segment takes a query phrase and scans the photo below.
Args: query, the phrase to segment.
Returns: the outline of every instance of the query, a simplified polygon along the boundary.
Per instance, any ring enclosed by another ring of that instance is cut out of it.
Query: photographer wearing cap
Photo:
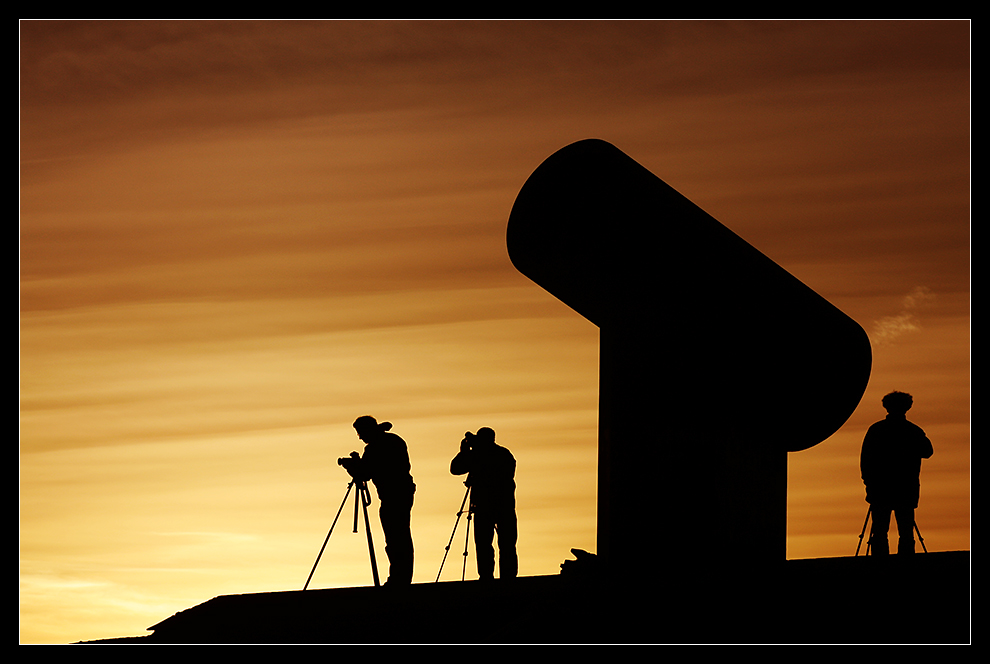
[[[362,456],[353,451],[349,458],[338,459],[338,463],[345,468],[352,477],[359,481],[371,481],[375,486],[380,501],[379,514],[386,544],[385,549],[390,564],[389,575],[386,585],[406,585],[412,582],[414,553],[410,523],[415,487],[410,471],[411,467],[406,443],[400,436],[389,432],[392,425],[388,422],[378,423],[373,416],[361,416],[353,424],[358,436],[366,445]]]
[[[474,536],[479,576],[483,581],[494,578],[495,556],[492,539],[497,531],[499,555],[499,578],[504,579],[517,577],[518,563],[516,550],[517,532],[517,522],[515,510],[515,486],[514,477],[516,462],[510,450],[495,444],[495,431],[484,426],[474,434],[467,432],[460,444],[460,451],[452,460],[450,470],[453,475],[469,474],[464,484],[470,487],[471,509],[474,516],[475,530]]]

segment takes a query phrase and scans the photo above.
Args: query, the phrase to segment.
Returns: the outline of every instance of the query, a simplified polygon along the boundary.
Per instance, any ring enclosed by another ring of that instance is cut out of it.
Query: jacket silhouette
[[[495,556],[493,538],[497,532],[499,559],[499,577],[505,579],[517,577],[518,561],[516,549],[517,535],[517,521],[515,509],[515,484],[514,477],[516,462],[510,450],[495,444],[495,431],[484,426],[476,434],[466,433],[458,453],[451,462],[450,470],[453,475],[469,474],[465,483],[470,488],[471,510],[474,516],[475,526],[474,536],[479,577],[485,580],[494,578]]]
[[[861,473],[866,489],[866,500],[870,503],[873,521],[870,542],[874,555],[885,555],[889,553],[888,534],[891,512],[895,514],[898,530],[898,553],[914,553],[914,510],[918,507],[920,494],[920,476],[922,460],[933,456],[933,446],[923,430],[906,419],[906,413],[913,404],[912,396],[901,392],[892,392],[884,397],[882,402],[889,415],[884,419],[872,425],[865,436],[861,453]]]

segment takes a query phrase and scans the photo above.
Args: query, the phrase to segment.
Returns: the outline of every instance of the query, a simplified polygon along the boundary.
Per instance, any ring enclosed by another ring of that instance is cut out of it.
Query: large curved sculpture
[[[513,206],[507,225],[507,252],[518,270],[600,328],[600,395],[598,553],[608,570],[621,572],[631,563],[642,569],[642,556],[659,556],[666,562],[784,560],[786,553],[786,498],[787,454],[814,446],[834,433],[850,417],[865,391],[872,363],[868,337],[857,323],[614,146],[595,139],[576,142],[551,155],[526,181]]]

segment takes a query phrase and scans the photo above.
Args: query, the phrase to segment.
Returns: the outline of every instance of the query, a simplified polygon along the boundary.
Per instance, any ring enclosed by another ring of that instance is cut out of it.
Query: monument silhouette
[[[785,559],[787,453],[807,449],[831,436],[853,412],[865,391],[871,370],[871,345],[862,327],[613,145],[594,138],[569,145],[547,158],[525,182],[511,211],[506,232],[509,257],[518,270],[600,328],[600,384],[598,498],[598,554],[609,574],[620,574],[649,562],[707,568],[713,558],[743,563]],[[664,546],[674,536],[687,546]]]
[[[857,407],[869,380],[872,359],[869,339],[858,324],[613,145],[593,138],[568,145],[544,160],[523,185],[508,217],[506,240],[510,259],[518,270],[600,328],[598,549],[562,562],[560,574],[492,581],[437,582],[393,588],[362,587],[220,596],[174,615],[149,628],[153,635],[109,640],[148,643],[502,643],[966,642],[969,637],[969,552],[947,552],[884,559],[883,567],[868,557],[786,561],[787,456],[819,444],[839,429]]]

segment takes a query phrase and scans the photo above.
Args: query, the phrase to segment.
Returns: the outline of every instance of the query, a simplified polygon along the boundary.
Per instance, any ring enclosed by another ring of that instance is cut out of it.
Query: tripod
[[[367,507],[371,502],[370,493],[366,481],[359,481],[354,478],[348,485],[343,499],[329,530],[303,589],[306,590],[314,574],[336,524],[352,489],[357,485],[355,496],[353,524],[353,532],[358,533],[359,504],[363,509],[363,513],[368,544],[374,584],[377,588],[380,584],[379,576]]]
[[[869,522],[872,515],[872,506],[870,506],[867,513],[861,533],[859,536],[859,543],[856,550],[856,556],[858,556],[867,528]],[[914,529],[922,546],[923,551],[927,554],[927,549],[920,531],[915,520],[914,525]],[[865,555],[869,555],[872,542],[872,537],[867,542],[867,547]]]
[[[471,489],[470,485],[468,485],[457,516],[448,544],[445,548],[445,552],[438,573],[436,581],[438,582],[445,562],[448,554],[461,517],[463,515],[465,504],[468,505],[467,529],[465,535],[465,546],[463,554],[462,577],[461,581],[465,581],[466,569],[466,565],[469,549],[469,537],[472,514],[473,513],[469,501],[469,497]]]

